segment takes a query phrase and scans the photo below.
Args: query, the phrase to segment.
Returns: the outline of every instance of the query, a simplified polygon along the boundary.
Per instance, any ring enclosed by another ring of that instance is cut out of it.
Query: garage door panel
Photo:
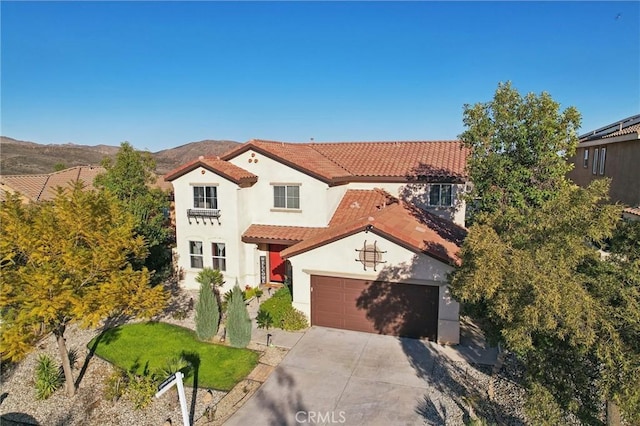
[[[363,287],[369,286],[370,282],[368,281],[349,279],[343,279],[344,283],[344,286],[345,290],[350,291],[361,293],[363,291]]]
[[[311,314],[312,325],[316,325],[360,331],[420,338],[425,337],[435,340],[437,336],[437,326],[439,289],[435,286],[426,286],[400,283],[380,282],[333,277],[311,276],[312,289]]]
[[[344,316],[345,311],[344,306],[341,305],[343,304],[335,304],[327,305],[323,304],[316,307],[317,313],[324,314],[324,313],[336,315]]]

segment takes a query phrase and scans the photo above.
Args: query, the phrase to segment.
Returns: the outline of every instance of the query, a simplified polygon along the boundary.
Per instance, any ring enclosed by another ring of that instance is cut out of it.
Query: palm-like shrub
[[[220,320],[220,311],[217,298],[213,286],[218,285],[223,282],[222,275],[219,271],[208,268],[204,268],[196,277],[196,281],[200,283],[200,288],[198,301],[195,308],[196,335],[200,340],[205,341],[209,340],[217,333]]]
[[[258,328],[269,330],[269,328],[273,326],[273,318],[272,318],[270,313],[264,310],[260,309],[257,314],[256,319],[256,323],[257,321]]]
[[[244,299],[242,291],[237,284],[233,288],[231,298],[228,303],[227,314],[227,336],[232,347],[243,348],[247,346],[251,338],[251,322]]]
[[[41,354],[37,361],[35,382],[37,394],[36,395],[38,399],[47,399],[61,386],[63,377],[59,368],[49,356],[45,354]]]

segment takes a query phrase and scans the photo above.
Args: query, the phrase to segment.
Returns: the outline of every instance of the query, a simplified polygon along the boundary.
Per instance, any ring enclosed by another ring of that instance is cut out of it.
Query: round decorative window
[[[372,268],[376,271],[376,266],[381,263],[385,263],[382,256],[385,252],[380,250],[376,242],[372,243],[367,243],[366,239],[361,249],[355,249],[359,254],[359,258],[356,260],[363,264],[365,271],[367,267]]]

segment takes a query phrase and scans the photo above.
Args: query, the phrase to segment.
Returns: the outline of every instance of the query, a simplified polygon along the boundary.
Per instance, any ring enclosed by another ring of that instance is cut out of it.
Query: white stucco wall
[[[259,153],[249,150],[228,161],[258,176],[258,181],[253,186],[241,189],[246,197],[246,206],[240,213],[240,224],[247,227],[251,224],[263,224],[297,226],[320,227],[326,226],[327,222],[328,201],[329,197],[327,193],[328,185],[312,177],[273,160]],[[300,210],[274,209],[274,183],[300,185]]]
[[[417,254],[385,239],[371,232],[362,232],[290,258],[293,271],[293,305],[310,318],[311,314],[311,302],[310,279],[311,275],[321,275],[360,279],[392,281],[423,285],[433,285],[439,288],[438,341],[455,344],[459,343],[459,304],[449,296],[447,282],[447,274],[452,271],[452,267],[423,254]],[[388,252],[382,256],[388,263],[378,266],[376,273],[369,267],[365,272],[362,264],[356,261],[357,255],[356,248],[361,248],[365,240],[369,243],[376,241],[380,250]]]
[[[189,246],[189,241],[203,241],[203,263],[205,267],[212,267],[212,243],[224,243],[226,250],[226,269],[223,273],[226,281],[225,290],[232,288],[236,280],[243,286],[243,272],[240,266],[245,263],[246,255],[244,245],[240,240],[239,215],[240,208],[239,195],[240,190],[236,184],[204,168],[198,168],[172,181],[174,188],[176,224],[176,252],[178,256],[177,263],[184,273],[182,285],[187,289],[199,289],[199,284],[194,280],[201,269],[191,268]],[[188,218],[187,209],[193,208],[193,186],[204,186],[217,186],[217,193],[218,207],[221,211],[220,221],[200,218]]]

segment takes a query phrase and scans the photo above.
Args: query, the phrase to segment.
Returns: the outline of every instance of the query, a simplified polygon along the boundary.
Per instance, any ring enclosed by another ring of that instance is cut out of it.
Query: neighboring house
[[[459,304],[448,295],[447,275],[458,261],[457,252],[465,235],[464,222],[465,206],[461,196],[466,184],[465,168],[468,151],[457,141],[338,143],[288,143],[252,140],[217,158],[201,157],[170,172],[165,177],[174,187],[176,221],[177,263],[184,273],[183,287],[197,290],[196,276],[204,266],[222,270],[226,279],[225,290],[237,283],[241,286],[285,281],[292,286],[293,305],[307,315],[311,324],[379,333],[427,338],[446,343],[459,343]]]
[[[4,175],[0,176],[0,201],[4,201],[6,197],[6,193],[18,193],[25,202],[46,201],[52,200],[56,196],[58,187],[65,188],[78,181],[83,181],[87,188],[93,189],[93,181],[98,174],[102,173],[106,170],[102,167],[90,166],[77,166],[60,171],[48,174],[26,175]]]
[[[6,193],[13,194],[17,192],[24,202],[43,201],[49,201],[54,199],[57,193],[58,187],[67,188],[77,181],[83,181],[87,189],[95,189],[93,185],[94,179],[100,174],[105,173],[106,169],[100,166],[77,166],[48,174],[20,175],[0,175],[0,201],[6,200]],[[156,176],[154,181],[150,186],[166,191],[172,191],[171,184],[167,182],[160,176]]]
[[[640,207],[634,208],[631,207],[624,209],[622,215],[623,219],[634,221],[640,221]]]
[[[586,186],[595,179],[605,177],[611,178],[610,195],[612,201],[621,202],[632,207],[640,207],[640,114],[631,117],[582,135],[575,156],[568,160],[574,164],[574,167],[567,176],[580,186]]]

